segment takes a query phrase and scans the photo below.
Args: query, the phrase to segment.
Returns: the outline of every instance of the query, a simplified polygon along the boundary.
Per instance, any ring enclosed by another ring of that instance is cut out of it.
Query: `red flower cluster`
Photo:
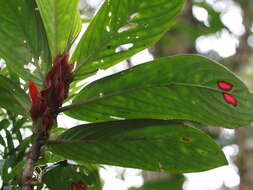
[[[62,104],[64,100],[68,95],[69,86],[73,79],[71,71],[72,71],[73,67],[68,61],[69,57],[67,53],[64,53],[57,56],[54,61],[53,65],[51,69],[46,76],[43,82],[43,90],[40,92],[33,81],[29,81],[29,94],[32,101],[32,107],[30,111],[30,114],[33,121],[37,121],[40,117],[41,119],[45,130],[48,131],[51,127],[57,111]]]
[[[78,190],[78,184],[79,184],[80,188],[85,190],[87,187],[87,185],[80,181],[79,181],[77,185],[76,183],[72,183],[71,186],[71,190]]]

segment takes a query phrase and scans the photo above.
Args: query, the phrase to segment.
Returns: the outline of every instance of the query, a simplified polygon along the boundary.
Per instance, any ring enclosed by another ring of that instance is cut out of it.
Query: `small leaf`
[[[149,0],[105,0],[104,3],[95,17],[82,37],[72,58],[72,62],[77,62],[76,78],[83,78],[93,74],[99,69],[104,69],[130,57],[140,51],[148,47],[160,39],[162,35],[166,32],[180,11],[182,7],[184,0],[157,0],[153,1]]]
[[[4,119],[0,121],[0,130],[4,129],[8,129],[6,128],[9,127],[10,123],[9,120],[5,119]],[[1,97],[1,96],[0,95],[0,97]]]
[[[15,147],[13,141],[13,139],[11,133],[7,130],[5,130],[6,136],[8,147],[9,154],[13,152]]]
[[[70,129],[64,133],[55,141],[50,141],[50,148],[53,152],[69,159],[84,163],[93,163],[104,164],[143,169],[147,170],[173,172],[171,173],[194,172],[198,172],[221,166],[227,163],[223,153],[218,145],[209,137],[199,130],[178,122],[157,120],[127,120],[123,121],[118,121],[94,124],[81,125]],[[183,138],[191,139],[187,142],[183,141]]]
[[[86,166],[68,165],[68,164],[64,166],[57,166],[56,168],[52,169],[46,173],[43,177],[43,181],[47,186],[48,188],[53,189],[72,190],[76,189],[95,190],[101,190],[97,185],[95,180],[98,180],[90,176],[90,171],[92,175],[93,171],[87,170]],[[91,186],[93,188],[87,188],[87,186]],[[83,187],[86,185],[86,188]],[[99,178],[98,181],[100,180]]]
[[[204,57],[193,55],[182,55],[178,56],[169,57],[142,64],[122,72],[101,79],[94,82],[82,89],[80,93],[74,98],[73,104],[61,110],[68,110],[67,115],[80,120],[95,122],[107,121],[126,118],[127,119],[149,118],[154,119],[182,119],[191,120],[210,125],[231,128],[239,127],[250,123],[253,119],[253,96],[239,79],[231,72],[222,66]],[[229,92],[230,96],[224,99],[223,95],[224,91],[217,86],[217,81],[225,81],[234,86]]]

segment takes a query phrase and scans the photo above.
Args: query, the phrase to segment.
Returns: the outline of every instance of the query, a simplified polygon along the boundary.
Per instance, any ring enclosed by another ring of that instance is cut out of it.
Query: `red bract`
[[[41,94],[39,90],[34,82],[30,80],[29,83],[28,87],[29,89],[29,95],[32,101],[32,106],[30,112],[31,117],[33,121],[36,121],[41,114],[43,114],[45,108],[42,102],[42,99]]]
[[[32,101],[32,103],[36,103],[36,102],[40,101],[41,96],[40,92],[35,83],[31,80],[29,80],[29,86],[28,84],[29,91],[29,95]]]
[[[43,118],[42,122],[45,129],[47,131],[50,129],[53,124],[54,117],[53,119],[52,113],[50,113],[50,109],[47,107],[44,112],[42,118],[43,116]]]
[[[31,98],[32,102],[32,107],[30,111],[31,116],[33,121],[37,121],[40,116],[44,128],[40,130],[42,130],[47,133],[50,129],[53,124],[53,122],[59,108],[62,104],[64,100],[68,95],[69,86],[72,81],[72,70],[73,66],[69,63],[68,58],[68,54],[64,53],[57,56],[54,61],[53,65],[51,69],[46,76],[43,82],[43,90],[40,92],[33,81],[29,81],[29,94]]]
[[[68,58],[68,54],[64,53],[57,56],[54,61],[52,68],[48,73],[43,83],[45,91],[44,96],[45,96],[45,100],[47,100],[47,104],[51,107],[53,111],[56,111],[62,104],[65,98],[67,98],[68,94],[69,86],[72,81],[72,73],[71,73],[73,66],[69,63]]]

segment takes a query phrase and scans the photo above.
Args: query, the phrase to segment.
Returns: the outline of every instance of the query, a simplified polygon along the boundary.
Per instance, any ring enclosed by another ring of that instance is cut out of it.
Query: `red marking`
[[[31,80],[29,80],[29,86],[28,84],[29,91],[29,95],[31,99],[33,104],[39,101],[41,97],[41,96],[40,92],[35,83]]]
[[[233,105],[233,106],[237,106],[237,102],[236,98],[232,96],[232,95],[227,93],[223,93],[223,96],[226,102]]]
[[[80,181],[79,184],[79,185],[82,189],[86,189],[87,187],[87,185]]]
[[[78,188],[77,184],[73,183],[71,185],[71,190],[78,190]]]
[[[233,87],[233,85],[227,82],[223,81],[219,81],[218,80],[217,85],[221,90],[228,91],[232,89]]]
[[[182,138],[183,141],[188,142],[191,140],[188,138]]]

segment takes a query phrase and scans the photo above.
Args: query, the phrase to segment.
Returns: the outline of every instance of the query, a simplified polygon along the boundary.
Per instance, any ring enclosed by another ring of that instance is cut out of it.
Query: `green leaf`
[[[37,59],[41,56],[46,63],[50,56],[47,41],[42,23],[38,12],[34,0],[11,0],[7,1],[3,0],[0,0],[0,13],[1,11],[0,20],[0,57],[6,60],[6,63],[9,64],[13,71],[17,73],[24,79],[29,79],[38,80],[38,77],[31,74],[30,71],[24,68],[26,64],[33,62],[32,58]]]
[[[4,138],[1,136],[0,137],[0,144],[5,147],[6,145]],[[1,128],[1,124],[0,126]]]
[[[4,119],[0,121],[0,130],[5,129],[7,129],[9,127],[10,123],[8,119]],[[0,95],[0,97],[1,97],[1,96]]]
[[[31,104],[29,99],[27,95],[24,91],[23,89],[22,89],[9,79],[7,77],[0,75],[0,107],[4,108],[12,112],[12,113],[19,114],[24,116],[28,116],[28,114],[30,107]]]
[[[54,189],[71,189],[71,184],[74,183],[78,184],[79,187],[79,182],[81,182],[93,188],[87,188],[87,190],[101,190],[101,188],[97,187],[95,183],[93,183],[97,181],[93,181],[94,179],[89,176],[90,172],[89,170],[82,166],[70,165],[62,165],[64,166],[59,166],[53,169],[52,169],[43,176],[43,181],[47,186],[48,187],[53,190]]]
[[[207,35],[208,34],[217,32],[222,30],[223,29],[227,29],[229,31],[231,30],[222,22],[221,17],[222,13],[217,11],[209,4],[205,2],[195,2],[194,5],[204,8],[208,13],[208,21],[210,26],[209,27],[205,27],[205,29],[202,29],[202,36],[203,34]],[[199,35],[201,35],[200,33]]]
[[[158,0],[154,1],[146,0],[106,0],[84,34],[72,58],[72,62],[77,62],[76,77],[77,79],[81,74],[81,78],[83,78],[93,74],[99,69],[105,69],[119,62],[128,58],[138,52],[148,47],[160,39],[161,37],[169,28],[182,7],[184,0]],[[124,49],[125,46],[133,46],[129,48]]]
[[[65,50],[69,49],[72,42],[76,38],[80,31],[81,27],[81,21],[79,13],[77,8],[78,4],[78,0],[36,0],[41,14],[44,25],[46,30],[47,36],[49,43],[50,50],[53,58],[57,55],[64,52]]]
[[[55,141],[51,141],[51,145],[50,149],[55,153],[78,162],[82,162],[104,164],[135,168],[145,169],[143,170],[163,171],[175,173],[190,172],[198,172],[221,166],[227,164],[225,157],[219,146],[209,137],[199,130],[185,125],[178,122],[157,120],[126,120],[124,121],[119,121],[81,125],[70,129],[64,133]]]
[[[221,126],[229,128],[233,128],[249,124],[253,119],[253,95],[249,93],[244,84],[232,73],[222,66],[213,61],[203,57],[194,55],[180,55],[157,60],[140,65],[94,82],[83,89],[73,100],[73,104],[61,110],[69,110],[66,114],[79,120],[95,122],[107,121],[124,118],[131,119],[145,118],[158,119],[182,119],[191,120],[215,126]],[[217,81],[225,81],[233,85],[232,90],[226,92],[237,98],[237,106],[227,103],[223,96],[223,91],[217,87]]]
[[[15,147],[13,142],[13,138],[11,134],[8,130],[5,130],[6,136],[8,147],[9,154],[11,154],[14,150]]]

